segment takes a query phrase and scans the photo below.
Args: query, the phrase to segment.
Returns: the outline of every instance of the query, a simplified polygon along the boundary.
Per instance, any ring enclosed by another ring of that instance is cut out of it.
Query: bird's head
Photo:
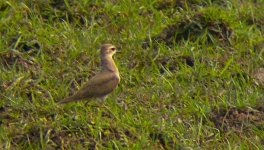
[[[115,54],[117,50],[115,46],[111,44],[104,44],[101,48],[101,55],[104,56],[111,56],[111,57]]]

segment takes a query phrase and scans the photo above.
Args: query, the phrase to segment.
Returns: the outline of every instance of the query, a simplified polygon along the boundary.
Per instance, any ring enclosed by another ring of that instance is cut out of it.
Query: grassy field
[[[95,0],[63,0],[53,1],[39,0],[35,1],[27,0],[1,0],[0,6],[0,149],[181,149],[264,149],[264,5],[263,0],[159,0],[153,1],[149,0],[139,1],[126,0],[120,1],[114,0],[103,2]],[[83,102],[72,103],[60,106],[56,102],[72,94],[93,75],[100,70],[99,47],[104,43],[111,43],[117,46],[122,52],[114,56],[121,75],[121,81],[117,90],[103,103],[94,100],[87,104]]]

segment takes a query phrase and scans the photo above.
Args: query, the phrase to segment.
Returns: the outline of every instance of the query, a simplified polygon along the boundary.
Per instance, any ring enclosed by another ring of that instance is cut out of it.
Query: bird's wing
[[[99,97],[104,96],[108,94],[114,90],[117,86],[119,82],[119,76],[112,72],[102,72],[100,73],[99,73],[92,78],[85,84],[82,87],[75,95],[80,95],[82,99],[93,97]]]

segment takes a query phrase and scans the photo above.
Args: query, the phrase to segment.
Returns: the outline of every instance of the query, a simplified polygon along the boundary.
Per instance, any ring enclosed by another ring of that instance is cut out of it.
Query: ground
[[[7,149],[264,149],[264,35],[264,2],[260,0],[251,1],[215,0],[138,1],[86,1],[52,0],[26,1],[4,0],[0,2],[0,92],[0,149]],[[114,58],[120,71],[121,81],[117,90],[108,97],[104,103],[95,99],[86,104],[86,101],[60,105],[56,104],[59,100],[71,95],[95,74],[100,71],[100,46],[104,43],[111,43],[117,46],[121,53],[116,54]]]

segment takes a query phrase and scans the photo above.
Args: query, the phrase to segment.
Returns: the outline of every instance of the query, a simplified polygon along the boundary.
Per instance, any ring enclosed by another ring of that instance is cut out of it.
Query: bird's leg
[[[103,95],[105,96],[99,97],[100,104],[101,102],[102,104],[105,100],[107,96],[108,95]]]
[[[107,96],[106,95],[99,98],[99,100],[100,106],[91,106],[94,107],[99,107],[103,105],[104,106],[103,102],[104,102]],[[85,104],[86,108],[88,105],[88,103],[91,101],[87,101]]]
[[[110,109],[106,106],[105,106],[104,102],[107,97],[107,95],[103,95],[105,96],[99,97],[99,99],[100,105],[108,110]]]

